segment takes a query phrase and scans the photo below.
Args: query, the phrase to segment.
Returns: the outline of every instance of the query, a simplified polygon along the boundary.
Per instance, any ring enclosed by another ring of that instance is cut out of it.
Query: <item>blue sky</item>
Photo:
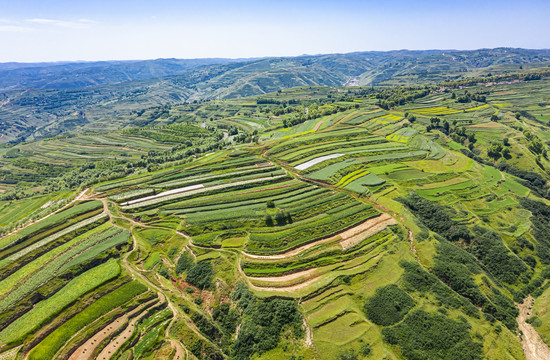
[[[287,1],[238,0],[234,1],[202,0],[190,2],[185,0],[125,1],[109,0],[48,0],[0,0],[0,62],[15,61],[43,61],[177,58],[289,56],[293,55],[378,50],[407,49],[470,49],[498,47],[550,48],[550,1],[497,1],[393,0]]]

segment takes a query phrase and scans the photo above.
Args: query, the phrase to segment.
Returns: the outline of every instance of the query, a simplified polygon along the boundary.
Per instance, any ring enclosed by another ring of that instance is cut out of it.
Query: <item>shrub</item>
[[[542,320],[541,320],[536,316],[534,316],[527,319],[526,322],[534,326],[534,327],[538,327],[542,325]]]
[[[360,354],[363,356],[369,356],[372,352],[372,346],[370,344],[366,343],[367,344],[363,344],[360,349]]]
[[[377,289],[375,295],[367,300],[364,306],[364,310],[368,318],[376,324],[386,326],[392,325],[402,320],[403,318],[415,304],[414,300],[404,291],[394,284],[392,284]]]
[[[212,281],[214,276],[214,270],[211,261],[203,261],[191,267],[187,271],[186,281],[194,285],[200,289],[204,289],[208,288],[212,285]]]
[[[294,300],[276,298],[258,299],[252,294],[244,284],[238,283],[232,295],[233,301],[237,302],[237,307],[245,314],[245,318],[240,329],[238,337],[232,347],[232,358],[240,360],[248,360],[256,353],[261,354],[274,348],[278,345],[281,334],[285,329],[292,328],[293,334],[297,337],[303,336],[302,319]]]
[[[408,359],[474,360],[482,360],[482,344],[477,342],[473,341],[469,333],[470,325],[467,323],[456,321],[448,318],[440,314],[432,314],[422,310],[415,310],[408,315],[402,323],[389,328],[385,328],[382,330],[384,341],[394,345],[398,345],[401,348],[403,356]]]
[[[193,259],[189,253],[185,252],[179,257],[179,258],[177,262],[175,270],[178,275],[192,267],[194,262]]]
[[[170,275],[168,269],[166,268],[161,268],[159,271],[159,275],[160,275],[167,279],[170,279]]]

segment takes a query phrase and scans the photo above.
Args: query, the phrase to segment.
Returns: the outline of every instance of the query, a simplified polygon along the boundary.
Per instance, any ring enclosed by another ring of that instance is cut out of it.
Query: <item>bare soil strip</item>
[[[381,215],[369,219],[355,227],[347,230],[337,235],[304,245],[305,246],[300,247],[282,254],[270,255],[255,255],[242,252],[244,256],[251,259],[274,260],[286,259],[297,255],[304,251],[312,248],[321,244],[332,242],[339,240],[342,247],[346,249],[356,244],[364,239],[373,235],[382,230],[389,225],[397,224],[397,221],[388,214],[382,213]],[[360,240],[354,236],[360,235]]]
[[[278,292],[283,293],[288,293],[295,292],[302,289],[307,288],[315,283],[319,280],[321,276],[317,276],[299,284],[287,287],[267,287],[258,286],[254,285],[249,282],[248,284],[252,289],[260,291]]]
[[[135,309],[119,317],[99,332],[89,339],[82,345],[78,349],[73,352],[69,358],[69,360],[86,360],[90,359],[93,352],[96,348],[102,341],[108,337],[125,323],[129,317],[139,311],[145,306],[159,300],[155,299],[142,305]],[[135,318],[131,323],[135,322]],[[127,328],[127,330],[130,326],[130,323]]]
[[[334,237],[323,239],[303,246],[282,254],[270,255],[257,255],[249,254],[245,252],[242,252],[243,255],[247,257],[252,259],[273,260],[284,259],[292,257],[304,251],[321,244],[334,241],[339,237],[334,235]]]
[[[388,214],[384,213],[375,218],[371,218],[358,226],[345,231],[340,234],[341,238],[340,243],[344,250],[348,249],[358,244],[365,239],[383,230],[388,226],[397,224],[397,221],[392,217]]]
[[[550,359],[550,349],[547,344],[545,344],[538,333],[532,325],[525,321],[531,316],[531,310],[529,309],[534,303],[533,298],[529,296],[522,304],[517,304],[520,311],[518,318],[518,324],[522,334],[520,337],[525,355],[527,360],[546,360]]]
[[[267,277],[248,277],[248,279],[254,281],[271,282],[275,283],[280,282],[286,282],[298,279],[302,277],[306,278],[310,278],[312,274],[317,270],[315,269],[309,269],[307,270],[290,274],[281,276]]]
[[[173,360],[182,360],[187,359],[186,353],[184,350],[182,346],[178,341],[174,340],[170,339],[172,340],[169,340],[171,344],[176,350]]]
[[[326,120],[320,120],[315,126],[313,129],[313,132],[316,132],[321,126],[324,122]]]

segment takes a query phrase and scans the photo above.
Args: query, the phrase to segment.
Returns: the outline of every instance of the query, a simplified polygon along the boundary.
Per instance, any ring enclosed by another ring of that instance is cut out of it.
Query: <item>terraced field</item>
[[[87,188],[0,202],[0,226],[16,230],[0,238],[0,358],[29,359],[318,359],[389,359],[444,358],[451,347],[470,359],[524,359],[518,338],[515,301],[537,294],[546,299],[550,242],[546,236],[549,208],[546,171],[550,163],[543,154],[550,132],[538,117],[546,90],[517,83],[512,94],[498,87],[475,87],[471,93],[488,92],[486,102],[459,103],[455,98],[465,96],[462,88],[429,88],[424,97],[413,97],[386,109],[380,101],[400,93],[357,88],[333,102],[338,90],[300,88],[264,97],[179,106],[181,113],[193,107],[199,126],[176,124],[123,130],[117,133],[86,135],[27,143],[29,159],[49,161],[109,157],[147,163],[146,167],[129,167],[125,176],[99,178]],[[189,149],[205,145],[202,140],[215,142],[196,151]],[[183,158],[169,156],[190,150]],[[539,304],[537,315],[545,316]]]

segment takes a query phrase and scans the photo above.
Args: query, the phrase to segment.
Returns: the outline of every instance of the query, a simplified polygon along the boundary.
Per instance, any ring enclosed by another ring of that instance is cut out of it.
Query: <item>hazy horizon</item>
[[[234,58],[299,56],[305,54],[346,53],[360,51],[387,51],[393,49],[471,49],[505,47],[538,49],[550,47],[546,18],[550,11],[550,3],[539,0],[530,0],[520,3],[509,1],[464,2],[447,4],[429,0],[412,3],[402,0],[387,1],[382,4],[374,1],[342,0],[337,3],[329,1],[295,1],[283,0],[276,3],[267,3],[241,0],[228,3],[218,0],[206,0],[199,3],[173,0],[160,0],[155,2],[122,0],[113,2],[104,0],[75,2],[56,0],[49,2],[30,0],[11,2],[2,0],[0,15],[0,62],[28,62],[134,60],[165,58]]]
[[[109,58],[93,60],[78,59],[74,60],[68,60],[38,61],[0,61],[1,64],[12,63],[18,63],[22,64],[26,63],[31,64],[38,64],[42,63],[55,64],[73,63],[100,62],[136,62],[143,61],[166,60],[192,60],[215,59],[244,60],[259,59],[292,57],[309,56],[315,56],[358,53],[369,52],[385,52],[408,51],[446,51],[457,52],[466,51],[487,50],[503,48],[512,49],[533,50],[537,51],[550,50],[550,48],[525,48],[500,46],[502,47],[463,49],[437,49],[433,48],[427,49],[408,49],[372,50],[358,50],[346,52],[319,53],[290,55],[286,56],[280,55],[262,56],[240,57],[223,57],[219,56],[205,57],[169,57],[147,58],[125,59],[109,59]]]

